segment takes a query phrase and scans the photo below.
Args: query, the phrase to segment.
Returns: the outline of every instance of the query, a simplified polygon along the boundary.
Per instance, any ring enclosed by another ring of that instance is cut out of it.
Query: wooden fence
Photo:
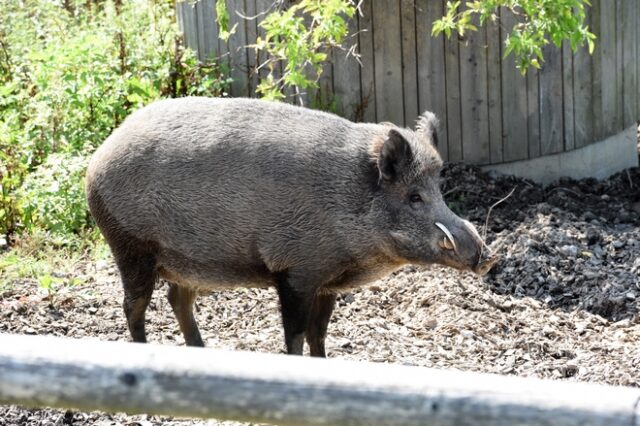
[[[464,425],[487,426],[541,425],[570,426],[640,426],[640,389],[479,374],[375,363],[353,362],[245,352],[228,352],[198,348],[158,346],[132,343],[88,341],[38,336],[0,335],[0,404],[16,404],[32,407],[53,407],[116,412],[158,414],[183,417],[215,418],[288,425],[375,426],[454,426]]]
[[[633,125],[640,116],[640,60],[637,55],[640,38],[640,2],[636,0],[593,0],[586,20],[598,38],[596,51],[591,57],[584,48],[574,54],[566,45],[559,49],[552,46],[545,49],[546,60],[540,71],[532,71],[524,78],[515,67],[512,55],[503,60],[503,41],[515,18],[503,12],[500,25],[492,24],[470,33],[466,40],[431,37],[431,23],[443,14],[445,0],[364,0],[361,15],[351,22],[351,38],[348,44],[357,43],[363,66],[335,51],[321,81],[320,105],[335,100],[338,114],[360,121],[388,121],[411,127],[420,111],[433,110],[441,119],[440,151],[445,159],[484,165],[527,159],[576,149],[617,134]],[[253,96],[258,77],[254,71],[262,59],[244,45],[253,43],[260,32],[259,19],[247,20],[240,16],[254,17],[268,9],[274,0],[227,0],[231,18],[230,26],[238,24],[236,33],[225,43],[218,39],[215,18],[215,0],[199,0],[193,5],[187,2],[177,4],[179,25],[183,28],[187,44],[198,51],[200,57],[219,56],[230,62],[233,81],[231,96]]]

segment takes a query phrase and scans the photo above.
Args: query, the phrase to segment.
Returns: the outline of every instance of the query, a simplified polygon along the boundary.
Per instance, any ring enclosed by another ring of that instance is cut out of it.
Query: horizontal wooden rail
[[[318,359],[269,354],[219,351],[220,350],[67,339],[51,337],[7,335],[0,334],[0,404],[15,404],[34,407],[44,406],[116,412],[160,414],[181,417],[219,418],[289,425],[439,425],[509,425],[565,425],[640,426],[640,389],[580,383],[561,382],[393,365]]]

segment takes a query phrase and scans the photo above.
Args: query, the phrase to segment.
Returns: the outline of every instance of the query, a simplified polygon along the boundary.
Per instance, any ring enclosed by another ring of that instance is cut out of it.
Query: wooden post
[[[190,417],[230,419],[288,425],[436,425],[440,426],[457,425],[557,425],[640,426],[640,389],[532,379],[394,365],[319,359],[269,354],[223,351],[207,349],[79,340],[52,337],[7,335],[0,334],[0,403],[39,407],[44,406]]]
[[[640,389],[604,386],[592,384],[561,382],[393,365],[242,352],[229,352],[207,349],[148,345],[118,342],[105,342],[41,336],[24,336],[0,334],[0,404],[15,404],[33,407],[53,407],[168,415],[182,417],[218,418],[291,425],[552,425],[640,426]]]

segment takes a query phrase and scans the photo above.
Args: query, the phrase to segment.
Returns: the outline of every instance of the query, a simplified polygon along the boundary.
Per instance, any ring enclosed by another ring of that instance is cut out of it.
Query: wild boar
[[[495,260],[472,225],[454,214],[444,202],[438,185],[442,161],[435,148],[437,120],[429,111],[418,118],[415,131],[386,124],[354,123],[331,114],[285,104],[246,99],[183,98],[159,101],[138,111],[125,120],[93,155],[86,175],[86,193],[90,210],[112,251],[123,281],[125,314],[133,341],[146,342],[144,315],[158,277],[170,282],[168,297],[187,345],[204,346],[192,311],[197,292],[221,288],[248,287],[275,287],[280,301],[286,347],[289,354],[302,354],[305,336],[312,356],[325,356],[324,340],[337,295],[342,290],[367,284],[409,264],[423,265],[440,264],[484,274]]]

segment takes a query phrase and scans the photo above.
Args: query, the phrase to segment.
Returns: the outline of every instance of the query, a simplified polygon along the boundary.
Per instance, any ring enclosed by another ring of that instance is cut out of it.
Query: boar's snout
[[[493,254],[489,248],[484,242],[473,224],[466,220],[455,217],[450,226],[446,226],[439,222],[435,223],[442,232],[442,237],[439,241],[439,247],[444,258],[444,263],[457,269],[470,270],[479,275],[485,275],[498,260],[500,258],[495,254]]]

